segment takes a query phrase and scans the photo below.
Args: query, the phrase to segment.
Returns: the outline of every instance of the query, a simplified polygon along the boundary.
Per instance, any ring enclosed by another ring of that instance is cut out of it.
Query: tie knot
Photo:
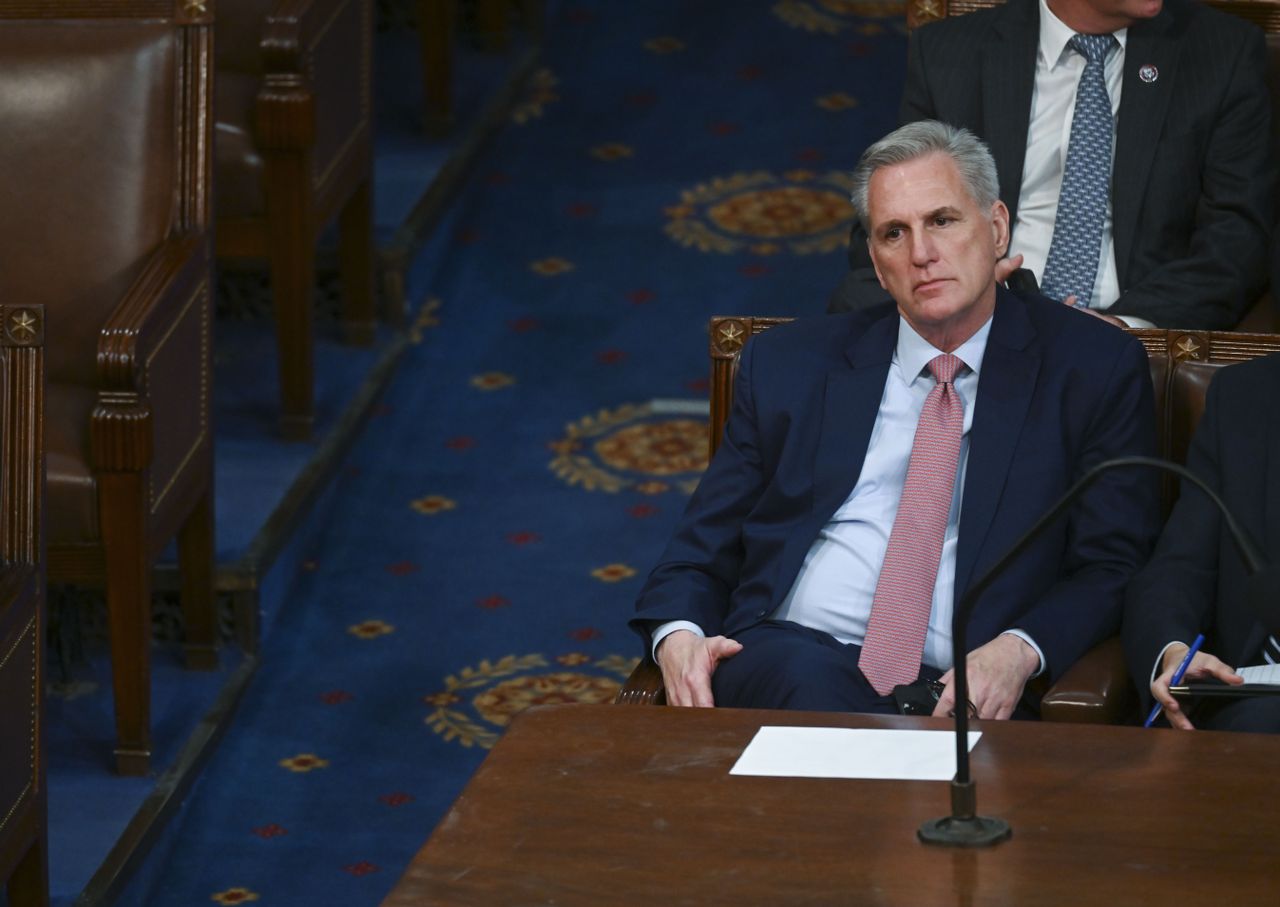
[[[965,364],[960,358],[952,354],[942,354],[931,360],[927,366],[939,384],[952,383],[955,376]]]
[[[1082,55],[1091,63],[1103,63],[1112,47],[1118,44],[1113,34],[1078,34],[1073,36],[1068,43],[1069,46]]]

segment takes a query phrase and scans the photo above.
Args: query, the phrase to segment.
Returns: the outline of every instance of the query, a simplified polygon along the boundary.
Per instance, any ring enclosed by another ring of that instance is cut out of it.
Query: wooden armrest
[[[91,463],[99,471],[137,471],[150,464],[152,456],[151,407],[147,398],[162,389],[165,396],[195,410],[205,406],[209,378],[207,356],[195,356],[168,348],[163,351],[164,388],[152,387],[150,375],[161,364],[157,358],[175,335],[203,331],[206,336],[211,274],[208,235],[199,233],[169,238],[154,251],[100,332],[97,355],[99,393],[91,419]],[[207,349],[208,336],[202,338]]]
[[[1059,722],[1120,724],[1130,722],[1137,714],[1137,695],[1127,671],[1119,636],[1108,639],[1088,652],[1065,672],[1043,697],[1041,704],[1041,717],[1045,720]]]
[[[138,393],[146,388],[146,369],[152,348],[167,334],[195,291],[211,275],[207,235],[196,233],[167,239],[151,253],[142,269],[100,331],[97,355],[99,387],[108,392]]]
[[[666,705],[666,699],[661,671],[653,661],[644,658],[634,669],[615,698],[614,703],[625,705]]]

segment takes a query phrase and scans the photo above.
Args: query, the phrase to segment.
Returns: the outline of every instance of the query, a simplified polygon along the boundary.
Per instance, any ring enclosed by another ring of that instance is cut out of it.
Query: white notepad
[[[762,726],[730,771],[732,775],[899,780],[952,780],[956,770],[956,739],[953,731]],[[969,731],[968,747],[971,752],[982,732]]]
[[[1244,678],[1245,683],[1252,684],[1280,684],[1280,665],[1265,664],[1238,668],[1236,672]]]

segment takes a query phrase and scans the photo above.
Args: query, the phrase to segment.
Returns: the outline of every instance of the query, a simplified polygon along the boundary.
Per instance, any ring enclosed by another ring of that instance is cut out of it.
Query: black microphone
[[[1275,634],[1280,628],[1280,577],[1280,570],[1265,567],[1255,543],[1240,526],[1225,504],[1208,484],[1180,464],[1152,457],[1132,456],[1103,461],[1088,471],[968,589],[955,608],[952,620],[956,731],[956,773],[951,783],[951,815],[926,821],[918,830],[918,837],[924,843],[958,847],[990,846],[1010,838],[1013,829],[1003,819],[976,815],[976,786],[970,777],[968,743],[968,695],[966,630],[970,614],[977,599],[1013,560],[1088,487],[1103,473],[1114,468],[1139,466],[1156,468],[1171,472],[1199,487],[1220,511],[1225,528],[1239,552],[1249,574],[1249,598],[1264,625]]]

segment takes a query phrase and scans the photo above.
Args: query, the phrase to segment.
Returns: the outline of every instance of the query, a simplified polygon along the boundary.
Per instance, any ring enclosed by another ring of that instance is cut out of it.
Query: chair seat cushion
[[[263,188],[263,162],[253,138],[255,101],[261,78],[253,75],[230,72],[219,72],[216,79],[215,174],[215,211],[218,219],[254,218],[263,216],[265,208]]]
[[[49,383],[46,390],[45,434],[47,458],[46,519],[48,544],[65,545],[98,541],[99,531],[96,484],[89,463],[89,423],[96,396],[92,389],[74,385]]]

